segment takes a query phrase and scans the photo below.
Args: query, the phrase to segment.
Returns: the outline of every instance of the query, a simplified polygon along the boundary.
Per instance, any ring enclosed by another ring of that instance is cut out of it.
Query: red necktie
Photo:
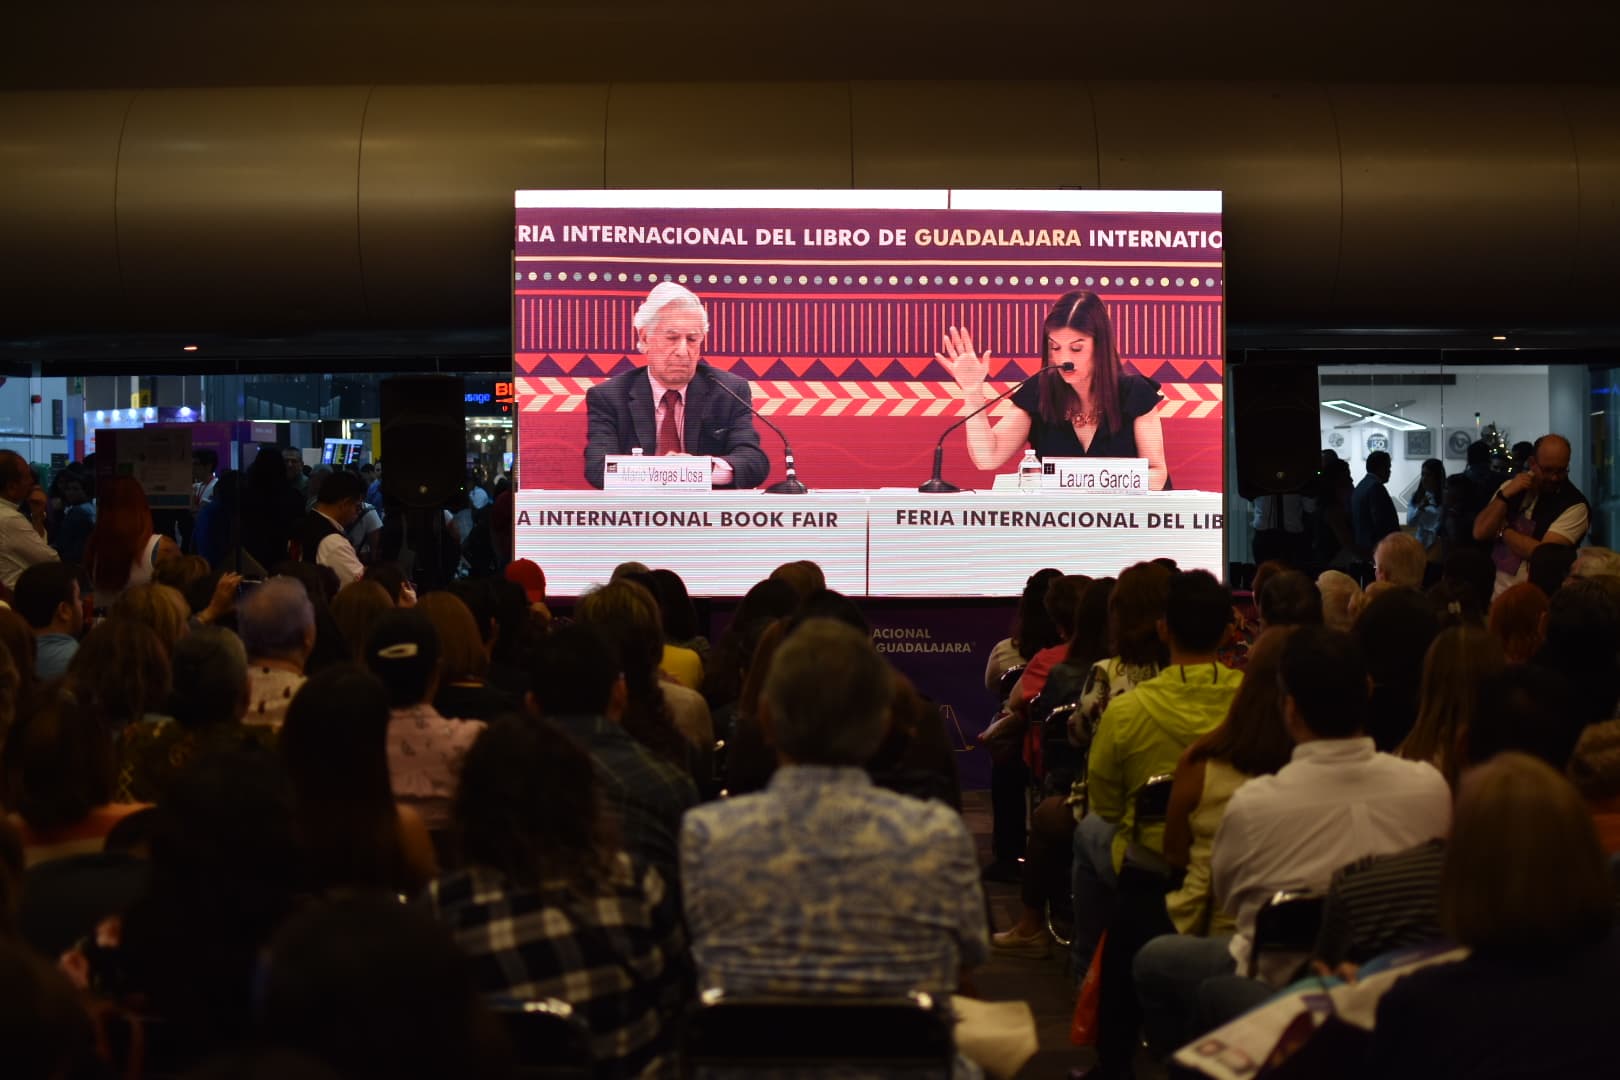
[[[664,414],[658,430],[657,443],[657,455],[662,456],[683,453],[676,414],[681,400],[679,392],[673,389],[665,390],[661,403]]]

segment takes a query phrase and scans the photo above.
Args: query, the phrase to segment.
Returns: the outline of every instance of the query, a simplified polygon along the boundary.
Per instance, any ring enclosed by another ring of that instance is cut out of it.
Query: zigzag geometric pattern
[[[849,357],[818,358],[814,357],[723,356],[707,355],[705,361],[753,380],[876,381],[951,382],[950,374],[932,356],[883,358]],[[639,366],[639,360],[627,355],[566,355],[518,353],[515,358],[518,375],[604,379]],[[1208,360],[1144,360],[1127,361],[1125,367],[1164,384],[1177,382],[1222,383],[1221,366]],[[989,376],[994,381],[1015,381],[1035,372],[1037,362],[1033,358],[1002,363]]]
[[[953,381],[916,381],[804,380],[763,378],[752,381],[752,401],[761,414],[768,416],[837,416],[870,417],[959,415],[969,411],[962,401],[962,391]],[[566,414],[584,410],[587,390],[605,379],[545,375],[517,378],[518,412],[532,414]],[[1219,419],[1223,416],[1223,385],[1219,382],[1161,382],[1164,399],[1157,410],[1162,418]],[[1011,401],[1000,402],[989,414],[995,418],[1017,410]],[[1013,386],[1016,380],[986,384],[996,394]]]

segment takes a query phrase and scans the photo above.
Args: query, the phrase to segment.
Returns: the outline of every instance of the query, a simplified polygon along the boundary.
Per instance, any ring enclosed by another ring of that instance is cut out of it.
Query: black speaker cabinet
[[[438,507],[463,486],[466,470],[466,444],[463,379],[454,376],[414,375],[385,378],[380,385],[383,475],[382,481],[385,498],[397,498],[410,507]]]
[[[1301,491],[1311,482],[1320,466],[1320,413],[1317,367],[1309,363],[1260,361],[1231,366],[1231,404],[1234,411],[1235,455],[1239,494],[1248,500],[1263,495]]]

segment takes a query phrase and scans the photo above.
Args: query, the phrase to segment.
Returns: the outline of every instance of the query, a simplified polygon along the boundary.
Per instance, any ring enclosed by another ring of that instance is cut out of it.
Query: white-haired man
[[[635,447],[650,455],[679,454],[709,455],[715,458],[712,479],[715,487],[754,488],[764,481],[770,469],[746,403],[751,395],[748,381],[699,363],[708,330],[708,316],[697,296],[681,285],[665,281],[654,287],[634,315],[636,346],[646,356],[646,365],[611,378],[587,392],[588,438],[585,453],[585,478],[593,487],[602,488],[606,454],[630,454]]]

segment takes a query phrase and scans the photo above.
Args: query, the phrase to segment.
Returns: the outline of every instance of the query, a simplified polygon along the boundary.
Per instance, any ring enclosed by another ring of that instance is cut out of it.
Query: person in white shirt
[[[1237,933],[1229,937],[1162,936],[1139,951],[1133,970],[1151,1048],[1164,1056],[1197,1037],[1202,1026],[1192,1020],[1201,1011],[1208,1022],[1211,995],[1206,991],[1200,1011],[1200,986],[1208,979],[1247,973],[1256,912],[1280,889],[1325,892],[1336,869],[1364,856],[1401,851],[1449,832],[1452,794],[1443,776],[1427,763],[1406,761],[1375,751],[1373,740],[1363,734],[1368,697],[1366,668],[1355,640],[1346,633],[1318,626],[1296,629],[1284,649],[1281,664],[1283,722],[1296,745],[1290,763],[1274,775],[1249,780],[1233,794],[1215,837],[1212,854],[1213,900],[1236,918]],[[1227,1000],[1267,996],[1271,988],[1262,982],[1247,994],[1223,995]]]
[[[1572,453],[1570,442],[1562,435],[1546,434],[1536,441],[1527,468],[1503,483],[1473,521],[1473,538],[1480,542],[1494,542],[1491,555],[1497,567],[1495,595],[1528,578],[1529,558],[1536,548],[1548,543],[1578,546],[1590,527],[1590,508],[1586,497],[1568,480]]]
[[[0,582],[8,589],[13,588],[22,572],[32,565],[59,560],[59,555],[46,540],[45,529],[46,498],[28,462],[14,451],[0,451]]]
[[[364,568],[346,532],[358,522],[364,494],[364,483],[358,475],[346,470],[329,473],[321,482],[315,504],[293,530],[292,545],[299,560],[331,568],[338,577],[340,588],[363,577]]]

